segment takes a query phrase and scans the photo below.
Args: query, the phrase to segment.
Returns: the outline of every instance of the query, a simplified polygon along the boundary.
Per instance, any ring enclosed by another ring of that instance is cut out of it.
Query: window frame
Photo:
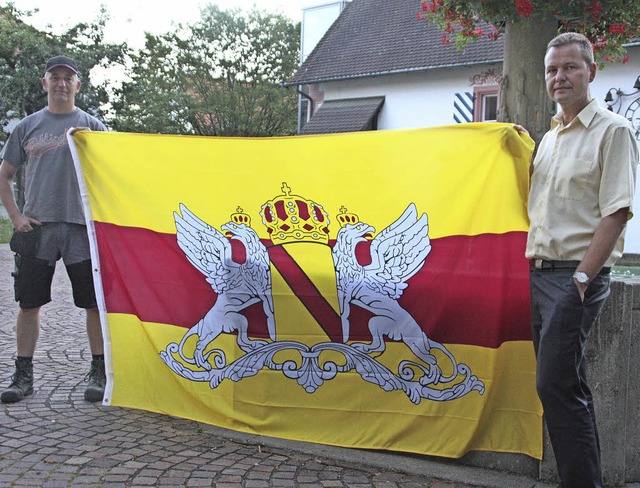
[[[490,85],[474,86],[474,99],[473,122],[495,122],[497,119],[497,113],[500,101],[500,86],[496,84],[494,85]],[[496,97],[496,119],[486,119],[486,102],[489,97]]]

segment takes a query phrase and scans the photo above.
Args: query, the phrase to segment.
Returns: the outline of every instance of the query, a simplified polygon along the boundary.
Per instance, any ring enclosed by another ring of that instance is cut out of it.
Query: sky
[[[49,24],[55,33],[59,33],[79,22],[96,20],[102,3],[106,6],[110,19],[105,30],[106,42],[128,42],[130,46],[138,48],[143,46],[145,31],[160,34],[171,30],[172,23],[185,22],[192,22],[198,19],[201,7],[213,2],[224,9],[239,7],[244,10],[249,10],[255,5],[264,10],[283,13],[296,21],[300,21],[302,17],[301,7],[321,3],[320,0],[176,0],[169,2],[164,0],[14,0],[14,5],[20,10],[40,9],[38,13],[24,21],[43,31]],[[6,0],[0,0],[1,4],[6,4]]]

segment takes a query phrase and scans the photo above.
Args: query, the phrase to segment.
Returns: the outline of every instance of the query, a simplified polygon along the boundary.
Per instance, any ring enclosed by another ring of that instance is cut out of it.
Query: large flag
[[[528,166],[534,143],[507,124],[488,123],[410,130],[276,138],[215,138],[78,131],[69,136],[82,190],[92,246],[97,291],[106,342],[108,384],[104,403],[170,414],[244,432],[333,445],[459,457],[472,450],[524,453],[540,460],[542,453],[542,412],[535,390],[535,362],[529,327],[528,263],[524,256],[527,225]]]

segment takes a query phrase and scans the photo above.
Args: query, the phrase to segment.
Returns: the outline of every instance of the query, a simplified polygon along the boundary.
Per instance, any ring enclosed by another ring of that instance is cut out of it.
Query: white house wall
[[[378,96],[385,95],[385,102],[378,118],[378,130],[415,128],[451,124],[455,123],[453,116],[454,110],[453,101],[455,92],[474,92],[468,80],[483,69],[457,68],[456,69],[438,70],[399,74],[333,82],[320,84],[320,90],[325,92],[325,100]]]
[[[500,72],[501,66],[476,66],[398,74],[332,82],[320,84],[319,89],[324,92],[324,99],[328,100],[376,96],[385,96],[385,102],[378,118],[378,130],[417,128],[457,123],[453,119],[455,93],[474,92],[470,81],[473,77],[494,70]],[[613,87],[628,93],[633,92],[633,85],[640,72],[640,47],[631,48],[631,61],[625,64],[606,65],[603,70],[599,70],[591,87],[591,94],[602,106],[606,106],[604,99],[608,90]],[[640,254],[640,191],[636,191],[634,206],[637,216],[628,223],[625,253]]]

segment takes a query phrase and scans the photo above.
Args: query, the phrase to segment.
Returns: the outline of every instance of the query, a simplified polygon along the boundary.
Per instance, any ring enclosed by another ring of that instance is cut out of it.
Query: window
[[[474,87],[474,122],[491,121],[496,121],[499,99],[499,85],[490,85],[488,86],[480,86]]]

